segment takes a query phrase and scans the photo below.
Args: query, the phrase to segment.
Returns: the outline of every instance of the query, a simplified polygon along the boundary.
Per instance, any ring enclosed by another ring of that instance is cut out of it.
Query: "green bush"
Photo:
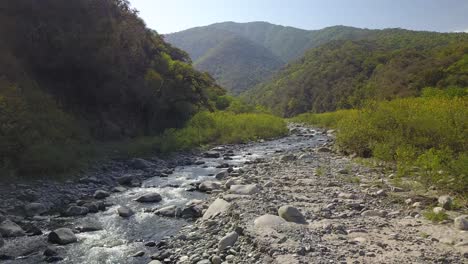
[[[392,101],[371,102],[359,110],[344,110],[331,113],[319,114],[305,114],[292,119],[296,121],[304,122],[315,125],[337,128],[337,145],[343,150],[349,153],[355,153],[361,156],[372,156],[385,161],[396,162],[399,176],[411,176],[426,186],[433,186],[461,193],[468,193],[468,98],[466,94],[467,88],[450,88],[444,91],[428,88],[423,91],[423,97],[399,99]]]

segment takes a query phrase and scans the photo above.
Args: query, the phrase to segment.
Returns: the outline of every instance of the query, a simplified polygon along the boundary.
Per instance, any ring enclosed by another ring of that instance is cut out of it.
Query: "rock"
[[[23,191],[18,195],[18,199],[23,201],[32,202],[36,201],[37,200],[39,196],[35,191],[28,189]]]
[[[222,259],[218,256],[217,255],[213,255],[211,258],[211,263],[214,264],[220,264],[222,263]]]
[[[71,206],[65,211],[65,215],[68,216],[79,216],[88,214],[89,210],[87,207],[81,206]]]
[[[314,158],[314,156],[310,154],[304,154],[300,155],[298,159],[301,160],[310,160]]]
[[[81,206],[88,208],[89,213],[96,213],[99,211],[99,207],[98,204],[94,203],[85,203]]]
[[[125,187],[121,186],[117,186],[116,188],[115,186],[112,190],[112,192],[117,193],[119,193],[127,191],[127,189]]]
[[[193,163],[196,165],[202,165],[206,163],[207,162],[200,160],[198,160]]]
[[[337,173],[342,174],[349,174],[349,171],[346,169],[341,169],[337,171],[339,172]]]
[[[468,215],[463,215],[454,219],[454,226],[456,229],[463,230],[468,230]]]
[[[143,170],[151,167],[155,165],[154,164],[146,160],[139,158],[135,158],[131,160],[130,161],[130,166],[134,169]]]
[[[133,175],[123,175],[125,176],[117,177],[115,178],[118,183],[122,185],[127,185],[127,186],[132,184],[132,182],[135,178],[135,176]]]
[[[361,215],[367,217],[385,217],[386,214],[385,211],[379,210],[367,210],[363,212],[362,211]]]
[[[164,207],[155,211],[155,214],[167,217],[176,217],[177,215],[177,206],[173,205],[165,207]]]
[[[349,193],[339,193],[338,196],[338,198],[347,199],[356,199],[359,197],[355,194]]]
[[[229,175],[228,171],[222,171],[218,173],[217,173],[215,177],[218,180],[222,180],[228,177],[229,177]]]
[[[444,213],[446,210],[444,208],[440,207],[434,207],[433,209],[433,213],[437,214]]]
[[[198,187],[199,190],[203,192],[210,192],[214,190],[218,190],[222,188],[222,184],[220,182],[214,181],[204,181],[206,182],[202,182]]]
[[[331,152],[331,149],[330,149],[326,147],[321,147],[317,149],[318,152],[327,153],[327,152]]]
[[[26,205],[25,206],[24,208],[26,216],[28,216],[30,217],[43,214],[47,212],[47,209],[43,204],[39,203],[30,203]]]
[[[137,198],[135,201],[142,203],[149,203],[160,202],[162,199],[161,195],[157,193],[147,193]]]
[[[230,178],[232,179],[228,179],[225,183],[224,187],[227,189],[230,189],[231,186],[237,184],[238,184],[238,179],[234,178]]]
[[[252,184],[248,185],[232,185],[230,188],[230,192],[236,194],[247,195],[251,195],[259,192],[260,190],[256,184]]]
[[[99,200],[104,199],[110,196],[109,192],[102,190],[97,190],[94,194],[93,196],[94,198]]]
[[[118,212],[119,216],[126,218],[131,216],[135,213],[131,210],[132,209],[122,206],[117,209],[117,214]]]
[[[452,206],[453,202],[452,198],[450,196],[446,195],[442,196],[441,195],[438,199],[438,202],[441,207],[447,210],[450,210]]]
[[[15,237],[24,236],[25,234],[24,230],[18,225],[15,223],[9,220],[6,220],[1,223],[0,224],[0,235],[4,237]]]
[[[238,238],[238,234],[234,231],[229,233],[220,240],[218,244],[218,251],[220,252],[224,251],[227,247],[231,247],[234,245]]]
[[[145,252],[144,251],[140,251],[131,256],[134,257],[141,257],[145,255]]]
[[[203,214],[203,206],[200,204],[186,204],[182,209],[180,212],[180,216],[183,218],[188,219],[193,218],[198,218],[202,216]]]
[[[3,247],[4,243],[4,241],[2,237],[0,237],[0,248]]]
[[[99,231],[103,229],[102,225],[97,221],[93,220],[89,220],[79,226],[78,226],[77,230],[78,230],[81,232],[92,232]]]
[[[296,160],[297,158],[296,156],[292,154],[287,154],[289,155],[285,155],[281,157],[281,162],[290,162]]]
[[[296,208],[288,205],[287,205],[280,207],[278,210],[278,215],[284,219],[289,222],[293,222],[301,224],[305,224],[306,222],[305,218],[301,212]]]
[[[161,264],[163,263],[158,260],[152,260],[152,261],[147,264]]]
[[[265,228],[274,228],[278,226],[286,223],[286,221],[282,218],[281,217],[269,214],[266,214],[259,217],[254,220],[254,227],[258,229]]]
[[[208,158],[219,158],[221,156],[219,152],[213,151],[207,151],[209,152],[205,152],[203,155],[203,157]]]
[[[385,190],[381,189],[382,190],[379,190],[373,194],[377,197],[383,197],[387,196],[387,194]]]
[[[203,217],[204,220],[212,218],[216,216],[229,210],[231,206],[231,204],[226,201],[222,199],[218,198],[211,204],[204,214]]]
[[[68,244],[77,242],[77,238],[71,229],[65,228],[60,228],[51,232],[48,236],[48,241],[51,243],[62,245],[66,245]]]
[[[48,263],[52,263],[59,262],[63,260],[63,258],[59,256],[49,256],[51,257],[46,257],[45,261]]]
[[[58,255],[57,248],[54,246],[48,246],[43,253],[43,255],[47,257],[54,256]]]
[[[150,242],[146,242],[144,245],[144,246],[149,247],[155,247],[156,246],[156,242],[152,241],[148,241]]]
[[[412,204],[412,207],[415,208],[421,208],[422,206],[421,202],[416,202]]]

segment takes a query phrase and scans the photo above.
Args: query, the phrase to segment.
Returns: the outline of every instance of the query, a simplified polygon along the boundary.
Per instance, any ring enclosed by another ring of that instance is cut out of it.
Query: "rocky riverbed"
[[[243,145],[223,146],[202,154],[179,155],[171,160],[151,159],[145,160],[115,161],[86,174],[77,182],[60,183],[40,182],[32,186],[15,184],[0,187],[0,233],[6,238],[0,239],[0,258],[7,263],[33,263],[48,262],[71,263],[196,263],[204,264],[237,263],[468,263],[468,220],[461,211],[450,211],[451,196],[432,199],[392,185],[390,175],[382,169],[366,167],[333,152],[333,133],[301,127],[291,127],[291,135],[282,139]],[[448,214],[450,219],[435,225],[422,217],[422,212],[432,206]]]

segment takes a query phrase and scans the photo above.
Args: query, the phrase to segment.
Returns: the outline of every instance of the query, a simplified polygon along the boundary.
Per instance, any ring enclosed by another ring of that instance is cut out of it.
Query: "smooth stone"
[[[135,201],[142,203],[149,203],[160,202],[162,199],[161,195],[157,193],[147,193],[137,198]]]
[[[306,222],[305,218],[301,212],[296,208],[288,205],[287,205],[280,207],[278,210],[278,215],[284,219],[289,222],[293,222],[301,224],[305,224]]]
[[[222,180],[228,177],[229,177],[229,175],[228,171],[222,171],[218,173],[215,176],[216,179],[218,180]]]
[[[15,223],[9,220],[4,220],[0,225],[0,235],[4,237],[15,237],[24,236],[25,234],[24,230],[18,225]]]
[[[127,189],[125,187],[121,186],[117,186],[113,188],[112,191],[112,192],[117,193],[119,193],[127,191]]]
[[[220,240],[218,244],[218,251],[220,252],[224,251],[227,247],[231,247],[234,245],[238,238],[238,234],[234,231],[229,233]]]
[[[94,194],[93,196],[94,198],[99,200],[104,199],[110,196],[110,195],[107,191],[101,190],[97,190]]]
[[[39,203],[30,203],[26,205],[25,206],[24,208],[26,216],[33,217],[31,216],[41,215],[47,212],[47,208],[43,204]]]
[[[214,217],[229,210],[231,206],[232,205],[228,202],[222,199],[218,198],[211,204],[205,212],[203,216],[203,219],[206,220]]]
[[[367,210],[363,212],[362,211],[361,215],[367,217],[383,217],[387,214],[383,211],[375,210]]]
[[[254,220],[254,227],[258,229],[265,228],[274,228],[281,225],[286,223],[286,220],[278,216],[269,214],[266,214],[259,217]]]
[[[199,190],[203,192],[213,191],[214,190],[218,190],[222,188],[222,184],[220,182],[214,181],[204,181],[206,182],[202,182],[198,187]]]
[[[230,192],[235,194],[246,195],[251,195],[259,192],[260,190],[256,184],[252,184],[248,185],[232,185],[230,188]]]
[[[463,215],[454,219],[454,226],[456,229],[463,230],[468,230],[468,215]]]
[[[446,210],[442,207],[434,207],[433,209],[433,213],[437,214],[444,213]]]
[[[81,232],[90,232],[99,231],[103,229],[102,225],[97,221],[93,220],[91,220],[87,222],[80,225],[77,229]]]
[[[443,195],[438,198],[438,204],[443,208],[447,210],[451,210],[450,209],[453,203],[453,199],[449,196],[447,195]]]
[[[215,255],[211,257],[211,263],[214,264],[221,264],[222,262],[222,260],[219,256]]]
[[[65,215],[70,216],[78,216],[85,215],[89,213],[89,209],[87,207],[79,206],[71,206],[65,211]]]
[[[174,205],[169,205],[171,206],[164,207],[157,210],[155,212],[156,215],[159,215],[167,217],[176,217],[178,207]]]
[[[60,228],[51,232],[48,236],[48,241],[55,244],[64,245],[77,242],[77,238],[71,229],[65,228]]]
[[[131,209],[127,207],[122,206],[117,209],[117,214],[118,212],[119,216],[126,218],[132,216],[134,213],[132,209],[131,211]]]

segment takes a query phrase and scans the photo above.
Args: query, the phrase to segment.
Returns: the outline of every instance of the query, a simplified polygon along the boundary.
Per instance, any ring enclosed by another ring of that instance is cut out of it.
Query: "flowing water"
[[[96,222],[102,226],[103,230],[77,234],[78,243],[67,246],[65,255],[59,254],[65,259],[60,263],[148,263],[148,256],[142,257],[130,257],[137,252],[145,249],[144,243],[148,241],[158,242],[165,237],[173,235],[185,225],[191,222],[181,219],[161,217],[144,210],[163,207],[170,205],[183,205],[193,199],[205,199],[207,194],[196,192],[185,191],[190,183],[213,179],[213,175],[223,170],[215,167],[221,163],[227,163],[240,169],[247,161],[252,161],[259,158],[267,158],[277,152],[295,151],[304,148],[316,146],[326,139],[318,133],[314,136],[290,136],[276,140],[238,146],[233,149],[235,154],[231,160],[225,161],[222,157],[217,159],[207,158],[200,158],[206,164],[176,167],[173,174],[166,178],[156,177],[146,180],[140,188],[132,188],[125,192],[113,194],[106,200],[114,205],[110,207],[105,211],[79,218],[66,218],[67,226],[79,226],[83,223]],[[164,198],[160,203],[150,204],[135,203],[134,199],[147,192],[157,192]],[[115,210],[120,206],[126,206],[134,211],[135,215],[126,219],[119,216]],[[31,256],[22,260],[18,259],[9,263],[36,263],[43,256]]]

